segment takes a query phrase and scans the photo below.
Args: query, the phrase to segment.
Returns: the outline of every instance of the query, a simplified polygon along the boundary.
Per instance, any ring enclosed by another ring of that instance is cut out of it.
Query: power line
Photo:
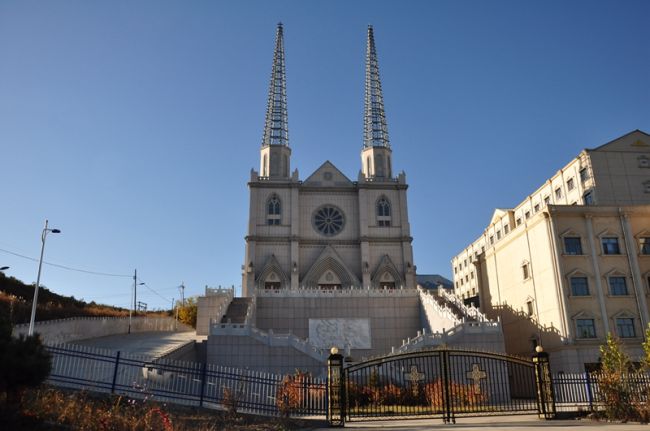
[[[63,265],[43,261],[44,264],[55,267],[67,270],[79,272],[93,275],[115,277],[120,277],[131,278],[131,275],[119,274],[100,272],[81,269]],[[31,257],[0,248],[0,251],[19,257],[33,261],[38,262],[39,260]]]
[[[162,295],[147,285],[146,282],[142,282],[145,287],[162,299],[168,302],[171,300],[168,298],[163,297]]]

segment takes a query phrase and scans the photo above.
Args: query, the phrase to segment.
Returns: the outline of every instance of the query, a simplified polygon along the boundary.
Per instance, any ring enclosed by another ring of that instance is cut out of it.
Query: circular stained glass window
[[[313,222],[315,229],[325,236],[333,236],[338,234],[343,229],[344,223],[344,216],[341,210],[333,206],[323,206],[316,211],[313,216]]]

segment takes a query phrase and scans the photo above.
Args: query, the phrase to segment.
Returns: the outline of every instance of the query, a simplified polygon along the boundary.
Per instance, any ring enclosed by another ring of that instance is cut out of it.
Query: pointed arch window
[[[280,225],[281,215],[281,203],[279,198],[275,193],[267,200],[267,225]]]
[[[378,226],[386,227],[391,226],[391,208],[390,203],[386,197],[381,197],[377,202],[376,208],[377,214],[377,222]]]

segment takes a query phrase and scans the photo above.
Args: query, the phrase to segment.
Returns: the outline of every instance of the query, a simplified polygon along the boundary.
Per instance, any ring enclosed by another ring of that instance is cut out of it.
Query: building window
[[[584,168],[579,171],[580,180],[584,183],[588,178],[589,178],[587,170],[587,168]]]
[[[570,255],[583,255],[581,244],[581,237],[564,237],[565,254]]]
[[[527,308],[527,315],[529,316],[533,316],[534,312],[533,303],[530,299],[526,304]]]
[[[278,196],[274,194],[269,199],[267,203],[267,225],[280,225],[281,215],[281,204],[280,200]]]
[[[551,197],[548,196],[544,197],[544,205],[547,206],[548,206],[550,202],[550,198]]]
[[[501,238],[501,232],[499,229],[496,233],[497,240],[500,240]]]
[[[522,271],[523,279],[526,280],[530,278],[530,270],[529,265],[528,263],[524,263],[522,266]]]
[[[509,225],[507,224],[505,225],[504,226],[504,233],[507,235],[509,232]]]
[[[530,213],[531,212],[527,211],[525,213],[525,219],[529,219],[530,217]]]
[[[571,178],[567,181],[567,187],[569,191],[573,190],[575,187],[574,180],[575,179]]]
[[[454,266],[454,273],[457,274],[457,268],[458,267]]]
[[[555,196],[558,200],[562,198],[562,192],[561,188],[557,188],[556,190],[555,188]]]
[[[474,273],[473,270],[470,274],[471,279],[474,279]]]
[[[640,240],[640,250],[641,254],[646,255],[650,255],[650,237],[641,237]]]
[[[490,236],[489,239],[490,244],[493,245],[494,243],[494,236]]]
[[[314,227],[317,231],[326,236],[335,236],[343,230],[345,219],[342,211],[339,209],[333,206],[326,205],[326,206],[321,207],[313,214],[312,221]]]
[[[647,156],[642,155],[638,157],[638,167],[641,168],[650,168],[650,161]]]
[[[387,227],[391,225],[391,210],[389,201],[385,197],[381,197],[377,202],[377,220],[378,226],[382,226]]]
[[[594,201],[593,200],[593,193],[591,190],[583,195],[583,200],[585,205],[593,205]]]
[[[578,338],[596,338],[595,324],[594,319],[576,319],[577,335]]]
[[[516,221],[516,226],[520,226],[522,222],[522,219],[521,218],[517,218]]]
[[[534,212],[538,212],[540,209],[540,205],[538,204],[537,203],[534,207]]]
[[[609,279],[610,294],[614,296],[623,296],[628,295],[628,291],[626,283],[626,278],[622,276],[610,276]]]
[[[601,239],[603,251],[603,254],[610,255],[616,255],[621,254],[618,239],[617,237],[604,237]]]
[[[588,282],[587,277],[578,276],[576,277],[570,277],[571,293],[572,296],[588,296],[589,294]]]
[[[633,338],[637,335],[635,334],[634,319],[632,318],[616,318],[615,321],[616,325],[616,329],[617,335],[621,338]]]

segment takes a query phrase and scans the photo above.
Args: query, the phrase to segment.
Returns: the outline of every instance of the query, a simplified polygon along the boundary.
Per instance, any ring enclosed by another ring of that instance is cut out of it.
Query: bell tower
[[[368,25],[367,38],[366,71],[365,80],[364,127],[364,142],[361,154],[362,164],[362,173],[366,180],[373,181],[383,181],[392,179],[392,151],[390,146],[383,100],[377,55],[374,39],[373,27]]]
[[[273,63],[269,91],[264,131],[260,153],[260,176],[269,179],[289,179],[290,173],[290,159],[291,151],[288,138],[288,122],[286,90],[285,60],[283,34],[283,27],[280,22],[277,27]]]

